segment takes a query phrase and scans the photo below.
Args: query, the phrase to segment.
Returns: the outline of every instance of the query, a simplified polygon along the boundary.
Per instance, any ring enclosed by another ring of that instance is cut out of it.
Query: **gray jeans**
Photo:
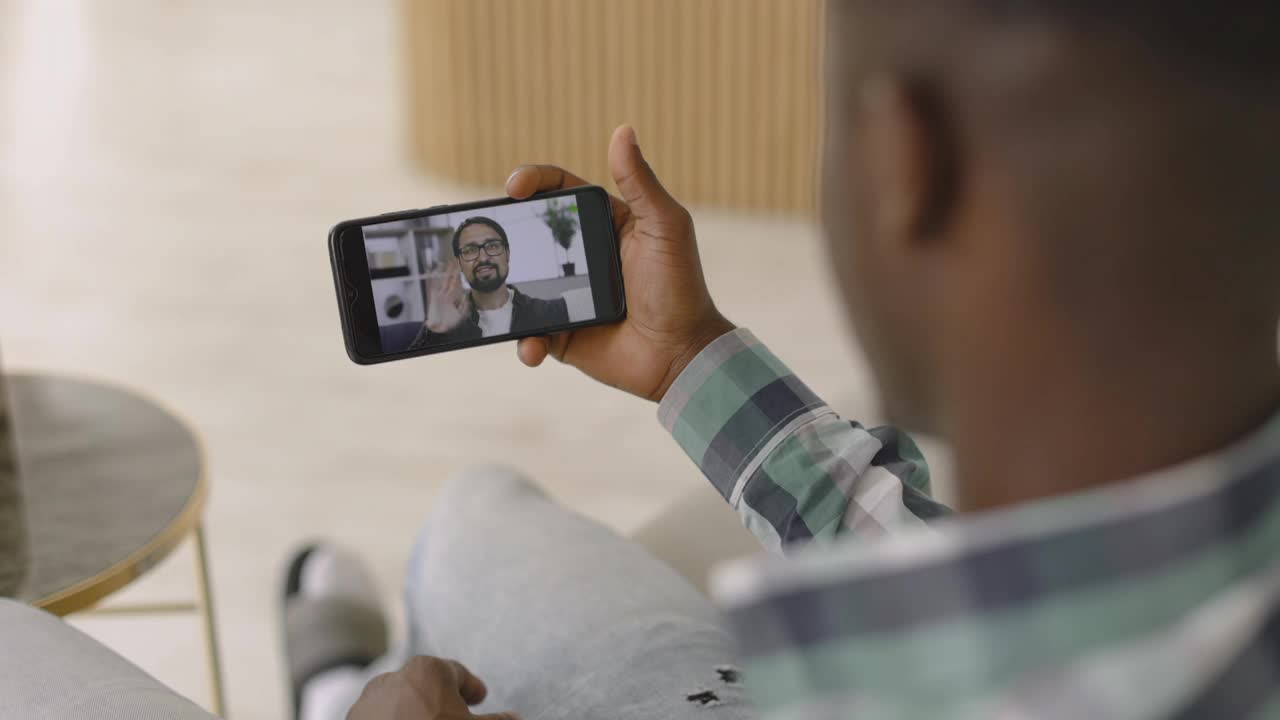
[[[751,716],[734,671],[732,644],[717,610],[682,577],[641,548],[592,521],[561,508],[512,470],[483,466],[461,474],[447,484],[415,546],[407,577],[405,598],[409,635],[401,650],[375,664],[369,675],[395,668],[411,654],[432,654],[460,660],[486,681],[491,693],[481,710],[515,710],[527,720],[560,718],[609,719],[741,718]],[[209,717],[103,647],[47,615],[13,604],[0,604],[0,718],[205,718]]]

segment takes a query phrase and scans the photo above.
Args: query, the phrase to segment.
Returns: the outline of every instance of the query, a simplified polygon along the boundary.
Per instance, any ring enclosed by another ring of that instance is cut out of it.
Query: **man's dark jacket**
[[[512,314],[511,333],[535,331],[544,328],[567,324],[569,320],[566,300],[562,297],[551,300],[544,300],[523,294],[514,286],[509,286],[512,291]],[[433,333],[424,326],[408,350],[417,350],[431,346],[478,339],[482,337],[478,312],[468,296],[469,315],[454,329],[445,333]]]

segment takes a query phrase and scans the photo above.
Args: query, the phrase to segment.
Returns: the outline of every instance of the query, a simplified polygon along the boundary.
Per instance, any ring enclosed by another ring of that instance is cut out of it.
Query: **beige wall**
[[[674,193],[690,204],[806,212],[813,208],[819,96],[818,75],[820,0],[403,0],[408,53],[412,124],[418,158],[429,172],[467,182],[495,184],[519,162],[557,162],[601,183],[608,177],[604,151],[612,129],[623,122],[634,123],[651,162]]]

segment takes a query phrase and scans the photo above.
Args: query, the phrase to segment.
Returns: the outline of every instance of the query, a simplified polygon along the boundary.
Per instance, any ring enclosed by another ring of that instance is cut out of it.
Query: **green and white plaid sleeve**
[[[735,631],[747,691],[765,720],[812,718],[893,718],[897,720],[987,720],[994,718],[1276,720],[1280,715],[1280,417],[1224,451],[1108,486],[977,514],[869,547],[824,547],[779,558],[735,560],[714,570],[710,591]]]
[[[840,418],[746,329],[737,329],[718,338],[693,360],[667,392],[659,407],[659,419],[721,494],[738,511],[745,524],[768,549],[779,550],[790,543],[829,539],[844,534],[870,539],[921,525],[923,521],[948,512],[929,497],[929,469],[910,436],[893,427],[868,428]]]

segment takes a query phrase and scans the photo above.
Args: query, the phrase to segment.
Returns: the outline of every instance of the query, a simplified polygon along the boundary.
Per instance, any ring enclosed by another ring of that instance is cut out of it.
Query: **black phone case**
[[[627,312],[626,296],[621,267],[620,242],[615,229],[611,203],[607,191],[598,186],[579,186],[571,188],[541,193],[519,200],[509,198],[477,201],[454,205],[438,205],[425,208],[385,213],[373,216],[342,221],[331,227],[328,240],[331,269],[334,280],[344,343],[348,357],[357,364],[370,365],[517,340],[524,337],[544,336],[575,329],[619,322],[625,319]],[[515,333],[492,338],[483,338],[467,342],[372,357],[361,355],[357,350],[353,325],[358,321],[351,316],[350,298],[344,286],[347,280],[340,256],[338,243],[348,228],[383,222],[392,222],[421,216],[425,213],[451,213],[525,202],[533,200],[579,194],[585,190],[598,191],[605,197],[604,206],[611,239],[611,253],[612,275],[616,278],[618,286],[619,310],[616,317],[598,318],[541,329],[533,332]]]

